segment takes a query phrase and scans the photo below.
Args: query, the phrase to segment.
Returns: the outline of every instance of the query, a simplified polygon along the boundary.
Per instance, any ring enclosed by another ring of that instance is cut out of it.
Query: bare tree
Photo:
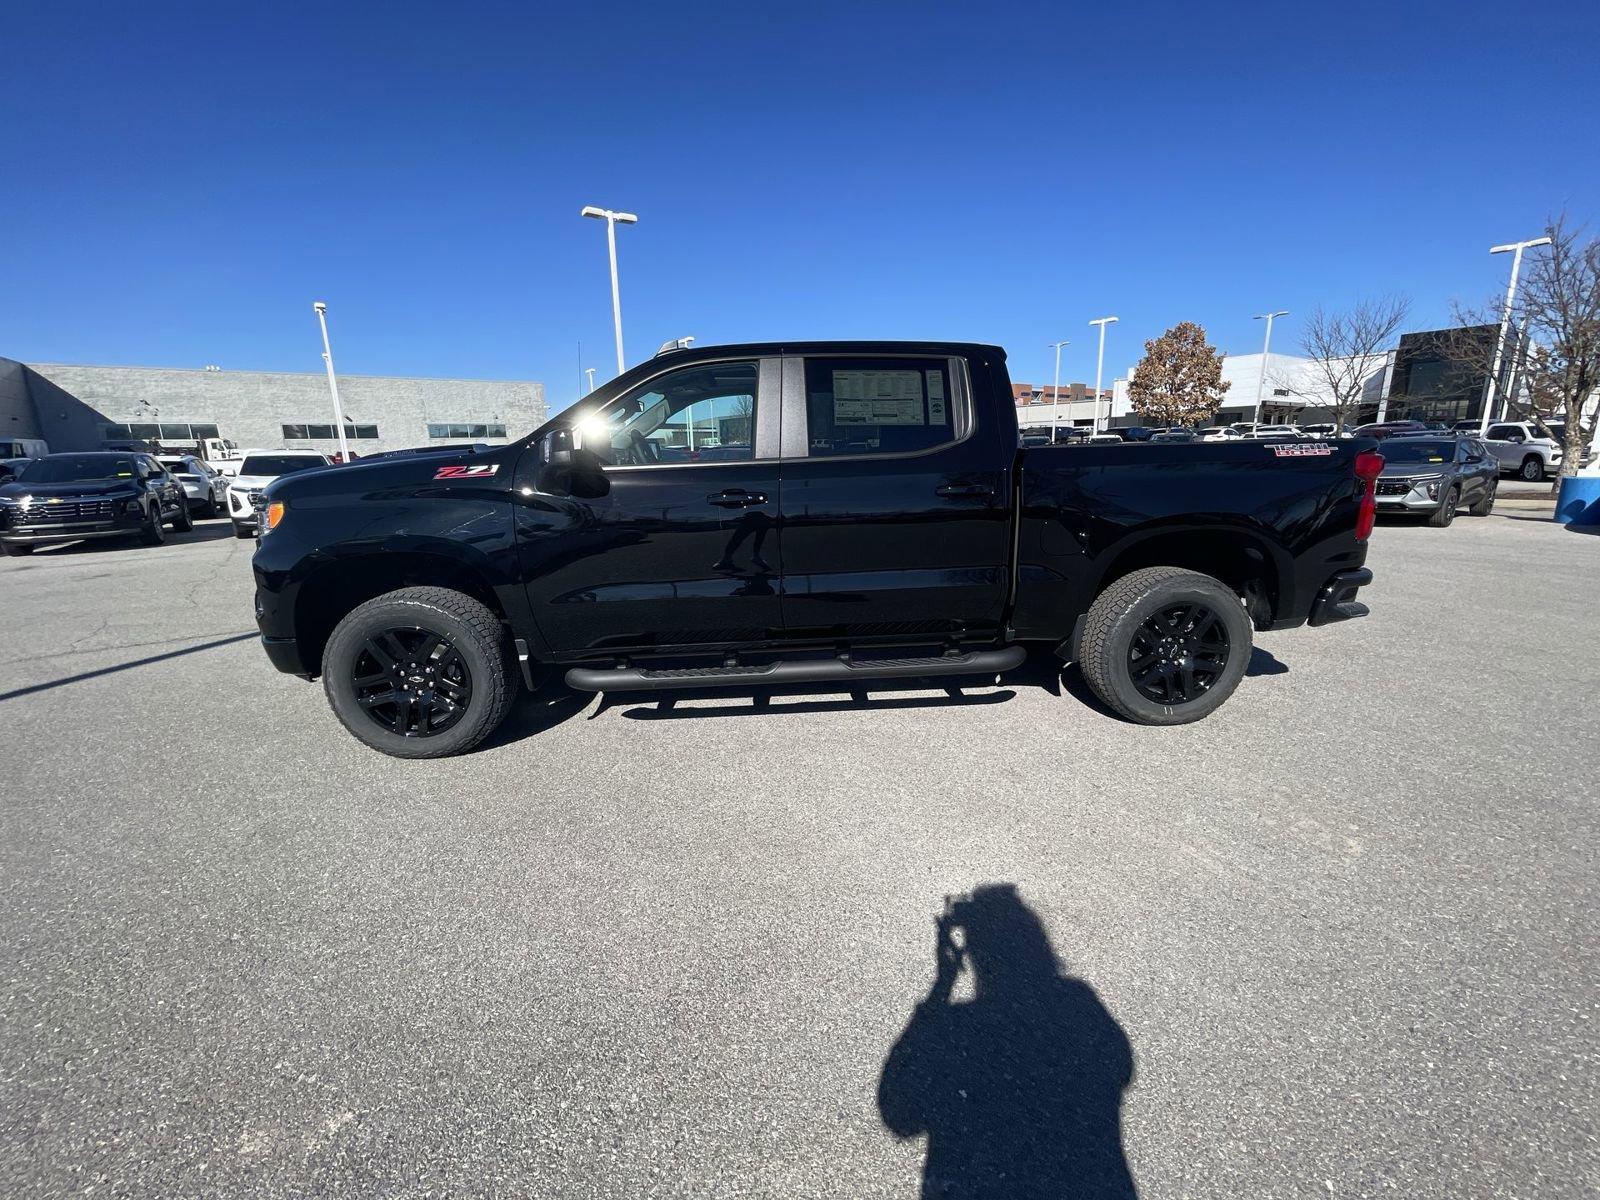
[[[1310,372],[1320,393],[1330,400],[1336,431],[1342,431],[1352,412],[1359,407],[1369,378],[1384,366],[1387,350],[1408,314],[1409,302],[1404,297],[1390,296],[1361,300],[1348,310],[1330,311],[1318,304],[1303,324],[1301,348],[1311,363]]]
[[[1541,251],[1532,251],[1513,306],[1506,355],[1521,357],[1521,385],[1527,392],[1523,403],[1512,388],[1512,408],[1530,415],[1565,420],[1562,475],[1575,475],[1594,432],[1595,414],[1584,420],[1584,407],[1600,389],[1600,238],[1587,237],[1583,227],[1570,227],[1564,214],[1549,220],[1546,231],[1552,243]],[[1451,351],[1488,374],[1492,347],[1466,336],[1458,336]],[[1464,308],[1458,305],[1455,316],[1462,327],[1500,322],[1503,312],[1497,307]]]

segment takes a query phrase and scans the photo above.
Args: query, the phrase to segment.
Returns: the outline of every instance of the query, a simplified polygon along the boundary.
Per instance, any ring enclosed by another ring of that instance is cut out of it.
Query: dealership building
[[[0,437],[43,439],[53,451],[98,449],[107,442],[133,439],[174,443],[219,436],[248,448],[302,448],[334,453],[339,449],[326,374],[23,363],[0,357]],[[522,437],[545,422],[544,386],[538,382],[407,378],[341,374],[338,383],[347,439],[354,454],[465,441],[499,444]]]

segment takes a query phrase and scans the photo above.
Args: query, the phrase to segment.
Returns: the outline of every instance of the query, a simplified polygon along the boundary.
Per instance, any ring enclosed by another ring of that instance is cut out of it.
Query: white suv
[[[1510,474],[1530,482],[1542,481],[1549,473],[1559,472],[1563,457],[1563,447],[1544,427],[1530,422],[1502,422],[1489,425],[1484,442],[1498,460],[1501,474]]]
[[[236,537],[244,540],[256,536],[259,525],[258,503],[267,485],[280,476],[308,469],[333,465],[324,453],[307,450],[291,450],[253,449],[245,452],[237,477],[230,480],[227,492],[228,509]]]

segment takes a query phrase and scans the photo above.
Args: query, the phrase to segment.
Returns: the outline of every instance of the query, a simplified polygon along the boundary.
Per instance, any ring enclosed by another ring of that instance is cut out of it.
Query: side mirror
[[[555,429],[546,435],[542,444],[542,455],[545,466],[549,467],[560,466],[570,466],[572,462],[573,447],[573,435],[571,429]]]
[[[553,494],[570,496],[582,499],[595,499],[605,496],[609,490],[609,480],[604,473],[603,464],[597,456],[574,445],[576,439],[571,429],[556,429],[546,435],[541,444],[543,463],[539,474],[540,490]]]

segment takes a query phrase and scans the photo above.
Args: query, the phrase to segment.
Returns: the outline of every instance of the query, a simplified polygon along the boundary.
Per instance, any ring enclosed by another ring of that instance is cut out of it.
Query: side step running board
[[[763,665],[651,670],[639,668],[572,668],[565,674],[566,683],[574,689],[588,691],[640,691],[703,687],[809,683],[857,684],[872,680],[965,674],[993,675],[1015,668],[1026,659],[1026,650],[1018,644],[1005,647],[952,655],[876,660],[854,663],[839,659],[781,661]]]

